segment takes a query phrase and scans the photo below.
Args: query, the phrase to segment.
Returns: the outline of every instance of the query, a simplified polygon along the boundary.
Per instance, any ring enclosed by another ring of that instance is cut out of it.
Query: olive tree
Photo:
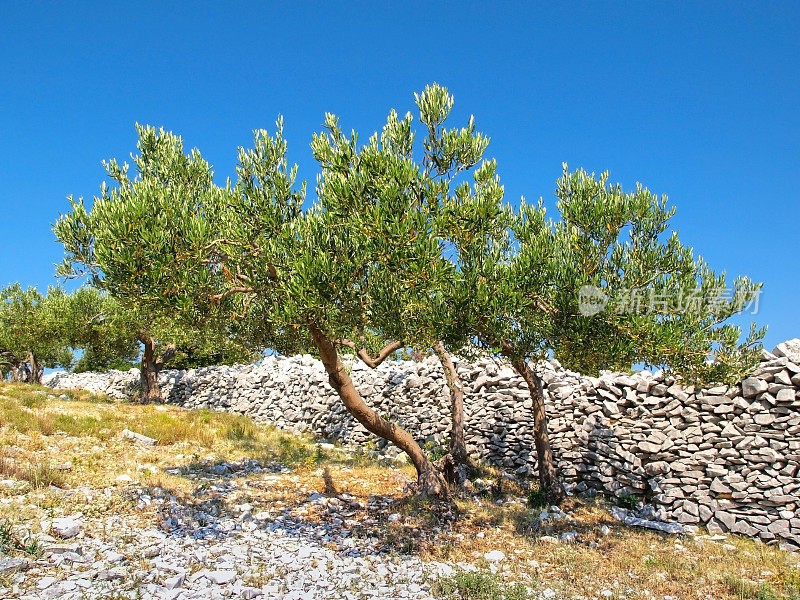
[[[445,480],[411,434],[367,405],[342,361],[342,352],[356,352],[365,363],[375,367],[402,346],[431,347],[440,338],[427,319],[432,301],[442,296],[443,281],[452,276],[453,264],[443,258],[440,211],[450,175],[474,165],[485,147],[485,139],[475,132],[471,119],[464,129],[444,129],[442,124],[449,110],[446,93],[433,87],[416,98],[426,130],[423,162],[415,160],[411,114],[401,118],[392,110],[381,133],[359,147],[357,134],[345,135],[334,116],[326,115],[325,132],[315,135],[310,146],[321,168],[316,187],[318,203],[303,212],[304,186],[296,186],[296,168],[288,168],[280,121],[275,137],[258,130],[253,150],[240,149],[236,184],[210,196],[200,212],[175,208],[164,212],[200,219],[180,240],[178,267],[170,270],[170,283],[148,292],[180,309],[182,298],[191,298],[191,307],[203,306],[246,327],[253,344],[287,353],[309,350],[321,358],[332,386],[349,412],[369,431],[394,443],[407,454],[417,470],[420,492],[440,496],[448,494]],[[388,343],[373,354],[353,336],[368,332]],[[147,249],[151,244],[143,233],[128,243]]]
[[[391,112],[381,133],[359,147],[357,134],[345,135],[334,116],[326,115],[326,131],[313,137],[312,150],[320,166],[316,205],[303,213],[304,186],[296,186],[296,168],[289,169],[280,121],[275,137],[257,131],[253,150],[240,149],[236,185],[214,186],[210,169],[196,150],[184,156],[181,139],[165,131],[139,127],[139,156],[133,157],[139,174],[133,181],[115,160],[105,165],[117,188],[103,188],[90,211],[81,200],[72,201],[72,212],[62,217],[54,228],[68,255],[58,274],[69,276],[90,273],[93,284],[109,293],[122,306],[147,316],[147,326],[176,320],[192,324],[212,314],[225,324],[234,324],[254,346],[286,352],[312,351],[321,358],[334,388],[351,414],[371,432],[391,441],[407,453],[418,471],[421,492],[446,496],[447,483],[410,433],[372,410],[357,391],[341,359],[341,352],[355,351],[366,364],[376,366],[403,345],[418,348],[438,347],[442,356],[440,324],[450,319],[442,316],[455,267],[444,255],[441,210],[454,177],[478,163],[488,141],[475,130],[472,118],[461,130],[443,127],[453,102],[445,90],[434,84],[416,97],[425,133],[420,161],[416,159],[411,115]],[[373,354],[348,338],[369,331],[388,343]],[[145,364],[151,335],[144,334]]]
[[[345,337],[337,340],[341,348],[353,351],[370,367],[375,368],[381,362],[370,358],[367,341],[371,341],[376,355],[384,358],[401,347],[413,348],[420,356],[432,352],[440,360],[451,399],[451,427],[448,454],[437,464],[449,481],[462,482],[473,469],[466,447],[464,427],[464,391],[451,352],[463,350],[468,344],[471,334],[453,311],[451,303],[455,272],[454,265],[443,257],[447,254],[446,234],[449,224],[443,210],[460,179],[480,162],[489,140],[476,130],[472,116],[464,128],[447,129],[445,125],[455,101],[446,88],[433,84],[414,96],[425,136],[415,163],[414,132],[410,113],[400,121],[395,112],[390,113],[381,138],[381,170],[372,166],[373,157],[367,151],[358,157],[354,143],[340,143],[343,137],[336,124],[331,128],[336,144],[324,144],[314,149],[325,176],[333,179],[338,196],[351,195],[345,202],[335,198],[337,214],[342,221],[339,227],[348,227],[356,223],[373,238],[380,236],[381,247],[377,252],[386,254],[407,252],[408,240],[427,239],[425,250],[430,264],[438,264],[436,276],[422,270],[407,279],[413,294],[413,312],[404,316],[394,309],[385,313],[367,312],[358,323],[359,331],[355,342]],[[387,233],[384,229],[387,217],[373,207],[376,201],[388,204],[384,198],[387,193],[402,197],[394,209],[403,211],[405,220],[414,224],[407,239],[404,231]],[[404,187],[394,187],[393,174],[384,164],[410,169],[405,176]],[[371,160],[368,168],[355,164],[354,157]],[[385,343],[383,349],[374,346],[375,332]],[[384,267],[390,275],[398,264],[386,263]],[[372,328],[372,336],[364,336],[364,327]],[[395,142],[391,137],[393,129],[400,133]],[[370,139],[373,150],[378,135]],[[426,255],[421,253],[417,260],[423,260]]]
[[[507,359],[527,383],[533,403],[534,433],[541,485],[553,502],[562,496],[554,458],[549,441],[542,380],[529,361],[556,357],[564,366],[590,374],[606,368],[629,369],[636,363],[671,369],[691,380],[730,380],[755,364],[764,332],[753,327],[746,341],[739,343],[740,329],[724,322],[756,298],[761,286],[741,276],[728,288],[723,274],[716,274],[668,229],[675,209],[668,207],[666,197],[659,198],[641,186],[627,193],[617,184],[609,184],[607,172],[597,177],[582,170],[571,173],[565,167],[556,189],[558,220],[547,220],[543,203],[529,204],[523,200],[516,211],[503,202],[503,189],[491,163],[477,172],[475,186],[452,198],[451,239],[457,249],[460,294],[457,302],[463,319],[470,319],[480,345]]]
[[[442,497],[448,493],[444,478],[410,433],[369,407],[357,389],[342,360],[341,352],[354,350],[367,365],[376,366],[399,348],[427,335],[420,317],[448,267],[434,229],[442,189],[413,158],[413,138],[410,113],[401,120],[392,110],[383,129],[360,148],[355,133],[346,136],[333,115],[326,116],[326,132],[313,137],[312,150],[321,168],[317,186],[318,205],[301,214],[299,208],[302,196],[292,189],[294,170],[286,170],[285,147],[279,130],[274,140],[263,132],[257,133],[255,150],[240,152],[239,179],[234,195],[219,212],[220,236],[213,259],[231,275],[229,288],[220,295],[243,294],[250,311],[266,316],[261,331],[267,334],[262,343],[282,350],[308,348],[320,357],[332,386],[349,412],[369,431],[394,443],[409,456],[417,471],[420,492]],[[369,330],[376,331],[381,339],[392,340],[373,356],[348,336]],[[463,138],[448,143],[471,143],[474,139],[466,129]]]
[[[157,374],[175,354],[178,343],[189,344],[202,337],[200,333],[208,321],[206,307],[193,304],[189,295],[182,292],[186,284],[185,274],[175,272],[187,259],[187,250],[204,237],[204,208],[212,196],[225,193],[213,184],[213,170],[196,149],[184,155],[182,139],[162,130],[137,125],[139,154],[131,156],[137,173],[133,178],[129,174],[129,165],[113,159],[103,163],[109,178],[117,184],[110,188],[104,181],[99,194],[88,209],[82,198],[69,197],[72,211],[61,216],[53,228],[57,238],[64,245],[66,257],[55,274],[68,278],[88,275],[93,286],[106,293],[114,303],[112,317],[120,326],[131,330],[135,340],[141,343],[141,398],[145,401],[161,400]],[[194,285],[204,285],[210,276],[210,269],[199,268],[189,270],[200,279]]]
[[[24,289],[16,283],[0,290],[0,362],[10,374],[12,380],[40,383],[45,368],[69,367],[73,360],[73,354],[70,348],[69,337],[71,324],[62,309],[65,292],[59,288],[50,287],[44,296],[34,288]]]

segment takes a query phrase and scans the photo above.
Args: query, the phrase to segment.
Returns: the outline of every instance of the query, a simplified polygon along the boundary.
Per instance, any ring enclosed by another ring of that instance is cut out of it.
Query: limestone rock
[[[145,446],[154,446],[157,442],[157,440],[136,432],[131,431],[127,429],[123,429],[121,433],[122,437],[131,440],[140,445]]]
[[[742,381],[742,394],[744,398],[754,398],[761,393],[767,391],[768,385],[765,380],[754,377],[749,377]]]
[[[66,517],[53,519],[50,528],[51,533],[59,537],[66,539],[72,538],[76,536],[80,533],[82,525],[82,515],[80,514],[73,515]]]
[[[787,358],[790,361],[796,364],[800,364],[800,338],[794,338],[794,339],[786,341],[777,345],[773,350],[774,355]]]

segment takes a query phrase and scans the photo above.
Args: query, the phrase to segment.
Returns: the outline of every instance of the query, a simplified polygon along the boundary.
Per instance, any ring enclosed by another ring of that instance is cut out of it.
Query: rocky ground
[[[353,532],[354,518],[368,510],[377,514],[387,507],[377,499],[370,505],[350,497],[328,497],[303,488],[284,468],[274,467],[268,470],[252,465],[215,465],[208,471],[189,471],[200,487],[191,502],[182,501],[159,486],[143,488],[130,484],[100,494],[105,499],[121,494],[129,510],[99,518],[78,512],[40,524],[49,533],[35,537],[43,551],[40,558],[6,558],[0,565],[8,579],[4,592],[14,598],[106,598],[110,596],[137,598],[254,598],[262,596],[290,600],[318,598],[432,598],[428,574],[453,570],[444,564],[424,563],[414,556],[392,556],[383,541]],[[278,506],[265,510],[248,502],[250,489],[282,494],[286,491],[300,497],[291,509]],[[97,501],[95,490],[88,487],[73,490],[91,506]],[[224,478],[215,475],[229,469]]]
[[[690,598],[797,598],[800,586],[794,555],[738,536],[710,535],[699,529],[675,535],[624,526],[621,520],[634,523],[633,512],[607,507],[603,502],[571,499],[563,507],[529,508],[523,487],[488,470],[450,512],[409,499],[406,491],[414,473],[410,469],[254,424],[247,419],[226,414],[119,403],[77,392],[59,396],[49,391],[0,384],[0,597],[40,599],[127,598],[254,598],[277,599],[456,598],[521,600],[525,598],[655,598],[671,600]]]

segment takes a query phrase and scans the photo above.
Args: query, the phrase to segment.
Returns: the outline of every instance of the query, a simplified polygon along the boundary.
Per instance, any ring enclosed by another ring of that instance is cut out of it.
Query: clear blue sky
[[[800,54],[800,3],[569,3],[520,8],[513,3],[392,4],[386,3],[171,3],[135,9],[128,3],[44,3],[7,1],[2,4],[0,66],[0,286],[12,281],[41,286],[53,283],[53,264],[62,257],[49,226],[67,207],[67,194],[93,196],[103,177],[102,158],[126,158],[135,146],[134,122],[161,125],[182,135],[188,147],[199,147],[221,178],[232,175],[237,145],[250,145],[253,128],[272,128],[277,114],[284,114],[291,161],[300,163],[300,175],[314,184],[315,168],[308,144],[327,110],[339,114],[342,125],[367,135],[381,126],[389,108],[413,109],[412,93],[433,80],[448,86],[456,98],[455,118],[475,114],[478,128],[493,138],[488,153],[496,157],[509,200],[544,198],[550,205],[562,162],[596,171],[607,170],[627,188],[640,181],[655,192],[667,194],[678,210],[674,223],[682,238],[715,267],[765,282],[758,321],[770,326],[766,347],[800,334]]]

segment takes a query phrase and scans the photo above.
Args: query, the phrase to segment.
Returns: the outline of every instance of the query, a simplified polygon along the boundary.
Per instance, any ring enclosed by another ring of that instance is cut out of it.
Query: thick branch
[[[157,371],[160,371],[166,363],[174,357],[176,351],[176,347],[174,343],[170,343],[165,349],[163,353],[155,361],[155,366]]]
[[[378,367],[386,358],[399,349],[403,347],[403,342],[399,341],[393,341],[386,345],[375,358],[371,357],[365,348],[359,348],[351,341],[347,339],[339,339],[335,343],[351,348],[366,365],[373,369]]]
[[[386,419],[367,405],[356,389],[351,378],[340,359],[335,341],[329,339],[313,321],[309,320],[307,325],[329,377],[330,386],[336,391],[349,413],[370,432],[392,442],[409,456],[418,473],[418,486],[421,493],[434,495],[443,498],[447,498],[447,485],[441,475],[422,450],[411,434],[398,425]]]

